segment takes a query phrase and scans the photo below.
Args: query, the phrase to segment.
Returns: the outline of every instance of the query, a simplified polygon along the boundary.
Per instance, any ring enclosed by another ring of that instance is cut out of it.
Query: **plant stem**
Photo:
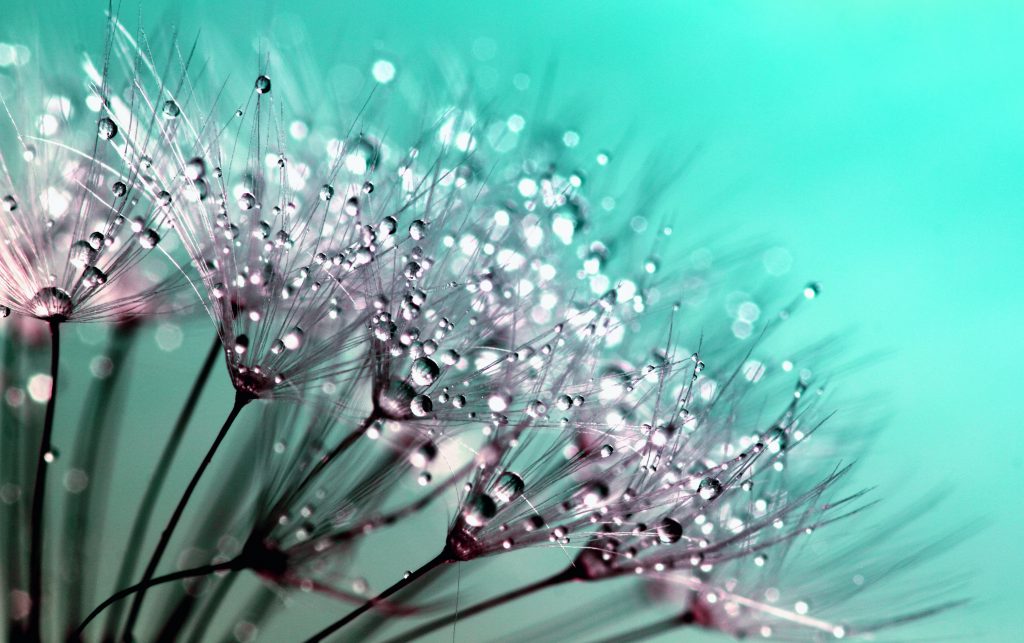
[[[114,453],[111,434],[116,421],[108,422],[114,403],[114,393],[127,368],[127,362],[134,340],[136,326],[115,328],[107,353],[113,369],[106,378],[93,380],[87,395],[90,418],[87,426],[78,430],[72,453],[72,467],[85,474],[87,482],[78,495],[69,496],[65,512],[64,532],[66,575],[70,580],[66,588],[66,606],[68,625],[72,626],[80,621],[85,604],[91,598],[89,590],[96,577],[85,573],[86,552],[93,551],[91,546],[99,536],[92,524],[102,525],[104,506],[94,507],[96,498],[105,498],[110,479],[102,474],[109,471],[109,467],[98,467],[101,452]]]
[[[41,606],[43,591],[43,578],[42,573],[44,541],[44,501],[49,460],[53,458],[51,442],[58,389],[58,371],[60,351],[60,320],[49,320],[49,327],[51,338],[51,361],[50,365],[51,387],[49,399],[47,403],[44,423],[36,469],[31,511],[29,584],[30,608],[27,632],[30,641],[41,641]]]
[[[150,587],[177,580],[207,575],[221,571],[239,569],[240,559],[235,559],[220,563],[204,565],[194,568],[171,573],[166,575],[146,580],[116,592],[101,603],[82,621],[73,634],[75,638],[80,638],[88,624],[107,607],[133,593],[145,590]]]
[[[158,544],[149,561],[140,583],[144,585],[152,578],[179,521],[195,489],[233,423],[243,408],[254,399],[251,395],[237,391],[231,411],[203,460],[194,474],[162,532]],[[123,631],[122,640],[133,641],[132,632],[148,588],[144,586],[135,596]]]
[[[492,609],[513,601],[525,596],[569,581],[578,580],[578,576],[571,566],[554,575],[517,589],[481,602],[467,608],[455,611],[445,616],[437,618],[413,629],[406,631],[384,643],[394,643],[412,641],[456,621],[461,618],[469,618],[484,611]]]
[[[161,492],[186,430],[221,349],[220,337],[215,335],[212,344],[198,373],[159,459],[155,470],[150,478],[130,531],[123,560],[114,587],[125,587],[134,575],[144,539],[150,524],[157,499]],[[104,638],[112,638],[118,627],[124,603],[120,603],[112,609],[106,628],[108,635]]]
[[[451,561],[450,555],[446,547],[441,553],[382,592],[375,597],[365,602],[342,618],[323,629],[305,641],[305,643],[316,643],[322,640],[341,629],[378,604],[400,590],[406,587],[438,567]]]

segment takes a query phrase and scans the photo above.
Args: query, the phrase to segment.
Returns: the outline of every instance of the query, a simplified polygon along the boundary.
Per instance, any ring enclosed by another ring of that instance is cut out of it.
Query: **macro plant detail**
[[[11,641],[251,641],[290,604],[315,597],[331,608],[291,640],[415,640],[553,588],[615,587],[625,617],[633,601],[662,611],[576,637],[630,641],[694,627],[728,636],[812,640],[868,637],[959,605],[947,591],[900,593],[900,576],[919,572],[942,543],[879,547],[867,519],[884,511],[873,492],[851,485],[848,477],[872,427],[845,423],[831,372],[843,366],[831,342],[786,337],[787,324],[821,294],[821,285],[767,287],[750,277],[765,248],[729,253],[684,239],[658,217],[658,187],[607,173],[613,154],[584,155],[575,130],[475,99],[472,88],[455,86],[440,104],[418,95],[398,126],[377,109],[400,79],[392,62],[377,60],[360,110],[323,122],[301,118],[324,96],[304,96],[288,69],[270,50],[225,79],[204,58],[203,45],[153,39],[111,17],[105,51],[85,58],[61,91],[35,64],[18,67],[17,93],[2,93],[5,131],[0,136],[0,312],[4,313],[2,455],[4,636]],[[122,417],[126,365],[150,327],[169,319],[202,326],[210,339],[188,348],[192,381],[175,416],[152,418],[152,471],[131,502],[126,530],[109,529],[118,435],[139,421]],[[539,553],[556,562],[539,579],[460,596],[462,579],[493,561]],[[104,358],[84,369],[61,354],[62,331],[81,322],[110,328]],[[225,420],[207,444],[194,440],[195,409],[224,371],[233,394],[213,400]],[[81,413],[62,408],[63,379],[88,371],[93,375]],[[97,564],[108,540],[119,549],[113,570]],[[616,616],[615,608],[586,593],[586,604]],[[616,184],[628,194],[616,205],[604,196]],[[404,574],[378,571],[381,560],[405,566]],[[874,546],[890,556],[860,556]],[[518,635],[495,627],[495,640]],[[738,287],[755,293],[735,302]]]

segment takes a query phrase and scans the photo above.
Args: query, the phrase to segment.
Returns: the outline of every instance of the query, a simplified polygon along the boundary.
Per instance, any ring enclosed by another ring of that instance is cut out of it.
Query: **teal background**
[[[548,101],[555,115],[581,131],[584,146],[624,150],[623,162],[644,171],[644,149],[663,159],[698,152],[662,202],[681,242],[689,235],[729,234],[741,241],[764,238],[788,247],[794,258],[793,279],[821,281],[825,292],[805,322],[815,338],[833,330],[843,333],[851,355],[885,353],[875,364],[854,374],[845,385],[876,393],[892,420],[860,467],[861,478],[903,508],[920,492],[939,488],[947,498],[921,525],[935,531],[967,525],[972,536],[936,564],[942,578],[968,574],[974,603],[946,622],[961,641],[1012,641],[1024,638],[1020,617],[1024,585],[1021,375],[1024,353],[1021,337],[1024,224],[1021,199],[1024,162],[1024,3],[995,1],[869,2],[392,2],[168,2],[143,2],[143,21],[153,33],[177,23],[186,37],[202,27],[202,38],[256,59],[251,43],[255,33],[302,51],[327,67],[343,58],[366,70],[379,51],[397,64],[399,80],[430,58],[466,60],[499,95],[516,71],[538,80],[553,61],[556,79]],[[207,327],[187,328],[186,343],[195,353],[153,363],[137,359],[134,409],[152,419],[126,438],[126,449],[145,455],[155,449],[150,437],[171,418],[207,343]],[[105,2],[44,3],[5,7],[5,20],[99,50]],[[553,593],[522,602],[497,615],[460,624],[459,640],[472,640],[502,623],[515,628],[546,609],[586,618],[566,595]],[[126,493],[138,488],[148,465],[142,455],[121,465]],[[208,394],[199,412],[211,428],[223,412]],[[927,625],[901,631],[904,637],[933,640]],[[93,355],[99,347],[82,344],[71,355]],[[204,435],[195,431],[195,458]],[[135,4],[121,10],[132,20]]]

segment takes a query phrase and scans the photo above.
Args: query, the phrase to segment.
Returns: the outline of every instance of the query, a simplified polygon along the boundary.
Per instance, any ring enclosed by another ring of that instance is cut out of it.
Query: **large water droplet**
[[[169,120],[176,119],[180,114],[180,108],[176,101],[172,100],[166,100],[163,105],[162,110],[164,118]]]
[[[417,417],[423,417],[427,415],[432,411],[433,407],[431,398],[429,396],[420,394],[422,395],[417,395],[410,401],[410,412]]]
[[[298,327],[294,327],[286,333],[281,339],[282,342],[285,348],[289,350],[296,350],[301,347],[304,337],[304,333],[302,329]]]
[[[722,485],[720,481],[712,477],[706,477],[701,480],[698,487],[698,495],[705,500],[711,500],[718,496],[722,490]]]
[[[469,501],[463,514],[465,523],[471,527],[483,527],[496,514],[497,508],[493,499],[484,494],[476,494]]]
[[[665,517],[657,528],[657,533],[659,541],[666,544],[674,543],[679,541],[683,534],[683,529],[680,523],[671,518]]]
[[[30,303],[30,309],[33,316],[42,319],[50,319],[61,320],[66,319],[70,316],[72,309],[72,301],[67,292],[55,287],[48,287],[39,290]]]
[[[98,129],[97,129],[99,137],[105,140],[109,140],[115,137],[118,132],[118,127],[112,119],[105,117],[98,120]]]
[[[500,503],[505,504],[509,503],[517,499],[523,493],[525,486],[523,479],[517,474],[513,472],[506,471],[499,475],[497,480],[491,492],[493,499]]]
[[[261,94],[265,94],[271,91],[271,82],[269,77],[265,75],[260,75],[256,80],[254,85],[257,93]]]
[[[411,378],[413,382],[420,386],[429,386],[435,381],[441,371],[438,366],[432,359],[425,357],[421,357],[414,362],[411,369]]]

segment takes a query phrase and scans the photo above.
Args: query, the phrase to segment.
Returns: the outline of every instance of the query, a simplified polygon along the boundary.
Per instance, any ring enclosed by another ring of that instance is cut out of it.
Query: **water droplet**
[[[127,189],[126,184],[120,181],[115,181],[112,185],[112,191],[115,197],[122,197],[126,195]]]
[[[497,507],[493,499],[486,495],[482,494],[476,494],[469,501],[463,515],[465,523],[471,527],[483,527],[497,513]]]
[[[601,447],[600,452],[601,457],[606,458],[611,456],[614,452],[614,447],[607,444]]]
[[[666,517],[661,522],[657,529],[658,538],[661,543],[668,544],[674,543],[679,541],[683,534],[683,529],[680,523],[673,519]]]
[[[255,89],[258,94],[265,94],[271,91],[271,82],[269,77],[265,75],[260,75],[255,82]]]
[[[239,355],[243,355],[247,352],[249,345],[249,340],[247,335],[241,334],[236,337],[233,348],[234,352]]]
[[[329,201],[334,195],[335,191],[333,187],[329,185],[323,185],[319,192],[319,198],[323,201]]]
[[[164,118],[169,120],[176,119],[180,114],[180,108],[176,101],[168,99],[163,103],[162,111]]]
[[[139,234],[139,242],[141,246],[146,249],[152,249],[159,243],[160,237],[156,231],[152,229],[148,229]]]
[[[105,284],[107,280],[107,275],[102,271],[94,266],[88,266],[83,273],[82,282],[84,286],[91,288],[99,287]]]
[[[427,226],[425,222],[417,219],[410,224],[409,231],[409,235],[414,241],[419,241],[425,238],[426,234],[426,228]]]
[[[432,411],[433,407],[431,398],[429,396],[420,394],[415,396],[410,403],[410,412],[417,417],[423,417],[427,415]]]
[[[95,247],[87,241],[82,240],[76,242],[72,245],[68,260],[73,265],[80,268],[93,264],[96,260],[98,253]]]
[[[2,199],[4,209],[8,212],[12,212],[16,210],[18,206],[16,199],[11,195],[5,195]]]
[[[414,451],[410,453],[409,460],[413,467],[421,469],[427,467],[436,457],[438,452],[436,447],[432,442],[427,442]]]
[[[118,128],[112,119],[105,117],[98,120],[98,135],[104,140],[109,140],[115,137],[118,132]]]
[[[785,450],[788,445],[788,437],[784,429],[777,427],[770,430],[766,436],[766,444],[770,453],[779,453]]]
[[[585,484],[581,490],[580,497],[584,505],[589,508],[595,508],[607,499],[609,492],[607,485],[599,481],[592,481]]]
[[[571,397],[567,395],[562,395],[557,398],[556,403],[557,408],[563,411],[569,410],[573,406],[573,401]]]
[[[722,490],[722,485],[716,478],[710,477],[706,477],[701,480],[698,487],[698,495],[705,500],[711,500],[718,496]]]
[[[59,320],[66,319],[70,316],[72,309],[72,301],[67,292],[55,287],[48,287],[39,290],[30,303],[30,309],[33,316],[42,319],[54,319]]]
[[[539,418],[545,416],[547,412],[547,406],[542,400],[534,400],[527,405],[526,411],[529,416],[535,418]]]
[[[256,200],[253,194],[245,191],[238,199],[237,204],[239,208],[244,211],[251,210],[256,204]]]
[[[500,503],[505,504],[509,503],[517,499],[524,492],[525,484],[523,480],[517,473],[507,471],[500,474],[491,492],[493,499]]]
[[[289,350],[296,350],[301,347],[304,337],[304,333],[302,329],[298,327],[294,327],[284,335],[281,340],[285,348]]]
[[[804,289],[803,294],[805,298],[809,299],[813,299],[820,295],[821,289],[821,285],[817,282],[812,282],[807,285]]]
[[[411,378],[413,382],[420,386],[429,386],[434,382],[440,373],[440,368],[431,358],[423,357],[416,360],[413,364],[411,370]]]

